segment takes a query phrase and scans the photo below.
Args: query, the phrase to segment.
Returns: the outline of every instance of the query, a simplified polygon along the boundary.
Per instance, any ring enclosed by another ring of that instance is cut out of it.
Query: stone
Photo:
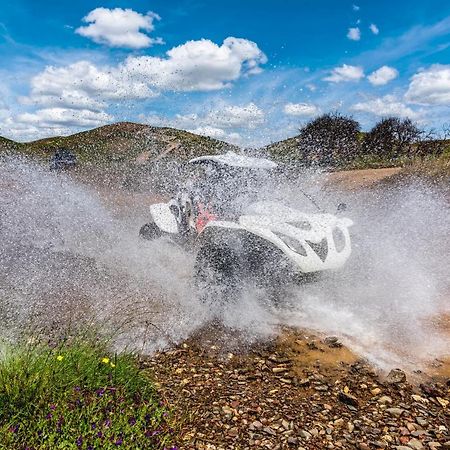
[[[333,336],[332,336],[324,338],[324,342],[325,344],[332,348],[338,348],[342,347],[342,344],[337,337]]]
[[[391,404],[392,402],[392,398],[388,396],[383,396],[379,398],[378,401],[381,404]]]
[[[391,408],[386,409],[386,412],[392,416],[397,417],[397,418],[401,416],[403,414],[404,410],[404,409],[399,408],[395,407]]]
[[[311,433],[309,433],[309,432],[305,430],[301,430],[299,433],[299,436],[304,439],[309,440],[311,437]]]
[[[408,446],[413,449],[416,450],[420,450],[424,449],[424,447],[421,441],[417,439],[412,439],[408,442]]]
[[[386,382],[390,384],[395,384],[404,383],[406,380],[406,376],[405,372],[400,369],[396,368],[398,369],[392,369],[389,373],[386,378]]]
[[[371,390],[371,394],[375,396],[380,394],[382,392],[380,388],[375,388]]]
[[[358,406],[358,399],[353,395],[349,393],[343,392],[345,391],[340,391],[338,395],[338,398],[342,403],[356,407]]]
[[[237,437],[239,435],[239,431],[237,427],[233,427],[228,430],[227,434],[232,437]]]

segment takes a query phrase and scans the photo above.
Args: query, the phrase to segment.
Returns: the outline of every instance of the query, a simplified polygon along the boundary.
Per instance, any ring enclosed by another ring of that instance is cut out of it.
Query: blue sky
[[[184,1],[60,1],[2,0],[0,9],[0,135],[23,141],[59,134],[66,134],[122,120],[177,127],[247,146],[256,146],[294,135],[302,124],[321,113],[337,110],[352,115],[368,130],[381,117],[390,115],[409,116],[422,127],[439,129],[450,122],[450,2],[437,0],[419,1],[272,0]]]

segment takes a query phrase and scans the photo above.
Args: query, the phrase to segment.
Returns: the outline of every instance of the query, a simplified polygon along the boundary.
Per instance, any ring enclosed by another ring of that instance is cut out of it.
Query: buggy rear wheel
[[[163,233],[155,223],[151,222],[152,223],[147,223],[142,226],[139,231],[139,236],[144,239],[147,240],[153,240],[163,236]]]

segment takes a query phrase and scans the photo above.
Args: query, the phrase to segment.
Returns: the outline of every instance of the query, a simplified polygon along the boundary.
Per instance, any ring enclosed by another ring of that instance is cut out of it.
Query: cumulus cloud
[[[204,136],[210,137],[216,139],[227,141],[227,142],[239,145],[241,142],[242,138],[239,133],[233,132],[228,133],[222,129],[209,126],[198,127],[193,129],[189,129],[186,131]]]
[[[225,140],[232,143],[238,144],[242,143],[241,133],[245,131],[252,130],[265,123],[265,112],[252,102],[244,105],[223,105],[202,114],[192,113],[182,115],[178,114],[171,118],[158,116],[142,117],[147,123],[157,126],[168,126],[219,139]]]
[[[40,109],[33,113],[27,113],[19,114],[16,118],[17,121],[24,124],[29,124],[46,127],[53,125],[72,127],[94,127],[102,125],[109,122],[114,118],[105,112],[96,112],[82,109],[76,110],[61,108],[43,108],[45,109]]]
[[[139,49],[149,47],[155,44],[164,44],[162,38],[150,38],[144,31],[148,33],[154,31],[154,20],[160,20],[160,18],[156,13],[150,12],[144,15],[130,9],[115,8],[111,9],[101,7],[93,10],[81,20],[89,25],[78,27],[75,32],[85,37],[92,39],[95,43],[105,44],[112,47],[122,47],[135,49]]]
[[[450,65],[435,64],[424,70],[417,73],[412,77],[407,91],[405,95],[405,99],[410,102],[425,105],[441,105],[450,106]]]
[[[288,103],[284,105],[283,110],[285,114],[289,115],[305,117],[309,117],[319,114],[320,110],[317,106],[313,104],[303,103]]]
[[[129,100],[144,99],[154,97],[164,90],[185,91],[207,91],[220,89],[228,86],[242,76],[254,74],[261,70],[259,65],[266,62],[267,58],[254,42],[243,39],[228,37],[220,46],[208,40],[191,41],[167,51],[167,57],[152,57],[148,56],[130,57],[116,66],[99,67],[89,61],[80,61],[67,66],[57,67],[50,66],[31,80],[30,96],[20,99],[25,103],[48,107],[64,107],[76,109],[89,109],[97,112],[107,105],[108,101],[123,99]]]
[[[189,91],[199,90],[204,91],[215,90],[230,86],[230,83],[245,75],[257,74],[261,71],[260,65],[267,62],[267,57],[258,47],[256,43],[248,40],[228,36],[220,46],[209,40],[204,39],[196,41],[189,41],[168,51],[165,58],[147,56],[135,57],[129,57],[122,65],[121,69],[134,79],[143,81],[156,88],[162,90]]]
[[[358,11],[360,10],[360,6],[359,6],[355,4],[353,4],[352,7],[354,11]]]
[[[358,41],[360,40],[361,36],[361,32],[359,28],[357,27],[353,27],[355,28],[350,28],[348,29],[347,38],[351,40]]]
[[[379,29],[376,25],[372,23],[369,27],[370,31],[375,35],[378,35],[379,33]]]
[[[413,110],[393,95],[385,95],[385,96],[354,104],[350,109],[354,111],[369,113],[379,117],[390,116],[407,117],[414,119],[420,117],[421,113]]]
[[[362,68],[363,67],[344,64],[340,67],[333,68],[331,75],[323,79],[326,81],[333,82],[333,83],[353,81],[358,81],[364,77],[364,72]]]
[[[18,100],[23,104],[40,108],[36,112],[19,115],[15,120],[37,127],[47,127],[51,124],[78,127],[96,126],[110,120],[105,111],[113,102],[149,99],[159,95],[163,91],[211,91],[228,87],[239,78],[256,74],[262,70],[260,66],[267,62],[267,58],[254,42],[244,39],[229,37],[220,46],[209,40],[190,41],[168,51],[165,57],[131,56],[115,66],[100,66],[88,61],[80,61],[61,67],[49,66],[31,79],[29,95]],[[204,119],[205,124],[221,128],[228,128],[241,126],[254,127],[264,120],[264,113],[251,103],[243,106],[227,106],[219,111],[211,112],[209,117]]]
[[[398,71],[394,68],[385,65],[373,72],[367,77],[370,83],[375,86],[384,85],[396,78],[398,75]]]

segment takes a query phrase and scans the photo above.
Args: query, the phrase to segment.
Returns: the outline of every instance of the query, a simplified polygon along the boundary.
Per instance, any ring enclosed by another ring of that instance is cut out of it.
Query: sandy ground
[[[396,167],[394,168],[368,169],[333,172],[326,175],[326,184],[338,188],[349,190],[356,190],[369,187],[377,183],[401,172],[401,168]]]

